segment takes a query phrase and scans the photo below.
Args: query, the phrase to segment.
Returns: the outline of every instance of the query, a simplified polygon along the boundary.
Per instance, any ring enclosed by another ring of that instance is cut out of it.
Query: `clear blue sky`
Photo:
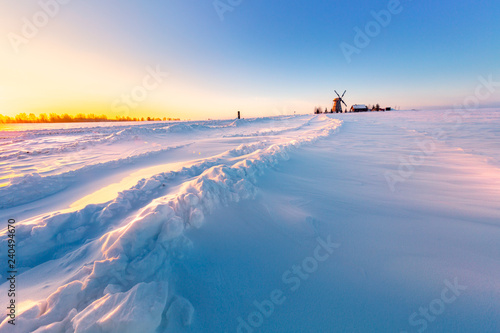
[[[9,72],[0,81],[0,113],[6,114],[61,106],[70,107],[71,102],[109,110],[115,100],[141,82],[146,73],[145,68],[158,66],[171,74],[159,87],[149,93],[148,98],[129,111],[133,114],[145,112],[167,113],[184,118],[232,117],[237,109],[254,116],[295,111],[302,113],[310,112],[315,105],[330,106],[334,89],[340,92],[347,88],[346,102],[400,106],[404,109],[454,105],[473,93],[479,83],[478,76],[491,76],[500,82],[500,4],[499,0],[471,1],[437,1],[423,0],[401,1],[402,12],[391,15],[391,22],[370,40],[370,44],[347,61],[339,45],[344,42],[354,46],[355,28],[363,29],[374,19],[371,13],[387,9],[390,1],[380,0],[321,1],[245,0],[225,13],[223,22],[211,1],[174,0],[166,1],[73,0],[59,8],[59,12],[28,43],[21,45],[15,53],[7,33],[21,34],[23,17],[31,18],[41,8],[37,1],[3,2],[0,9],[6,18],[0,25],[4,34],[0,54],[4,58],[2,70]],[[500,105],[500,92],[480,102],[485,106]]]

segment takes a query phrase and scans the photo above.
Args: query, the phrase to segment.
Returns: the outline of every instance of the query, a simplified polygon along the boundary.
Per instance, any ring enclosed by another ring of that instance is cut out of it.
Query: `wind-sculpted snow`
[[[294,131],[298,131],[305,128],[310,125],[312,119],[295,126],[281,128],[281,127],[277,129],[273,127],[261,129],[255,132],[251,132],[249,133],[245,132],[226,135],[223,137],[231,137],[250,136],[248,137],[255,136],[259,136],[278,135],[283,134],[289,132],[293,133]],[[238,127],[242,126],[240,121],[234,121],[234,126]],[[275,125],[275,119],[271,118],[269,120],[270,125]],[[286,125],[287,119],[280,119],[280,122],[284,122]]]
[[[13,178],[10,186],[0,188],[0,209],[4,209],[13,206],[25,204],[58,192],[65,189],[81,177],[88,174],[94,174],[106,169],[113,168],[135,163],[140,160],[147,159],[174,149],[179,149],[188,145],[180,145],[182,146],[171,147],[157,150],[116,160],[112,160],[107,162],[88,165],[76,170],[50,176],[42,176],[37,173],[29,174],[19,177]]]
[[[19,248],[23,248],[23,265],[26,269],[59,263],[67,267],[78,266],[82,259],[87,263],[79,269],[64,276],[66,282],[45,299],[37,302],[17,317],[16,329],[20,332],[153,332],[159,327],[168,332],[191,324],[195,310],[188,299],[176,294],[173,280],[172,263],[180,260],[193,244],[185,235],[187,229],[196,230],[203,226],[206,215],[232,203],[254,198],[258,191],[256,180],[267,169],[288,158],[288,151],[334,133],[341,124],[339,120],[315,117],[316,126],[295,139],[278,141],[265,140],[241,145],[177,171],[164,172],[140,181],[133,187],[120,193],[116,199],[104,204],[90,205],[76,212],[50,214],[18,226],[16,235]],[[60,183],[46,178],[37,179],[41,188],[60,189],[80,173],[91,171],[110,165],[88,167],[62,177]],[[0,332],[8,332],[10,328],[5,319],[0,326]],[[16,181],[11,186],[22,192],[23,181]],[[4,232],[1,238],[1,246],[5,246],[7,239]],[[1,261],[0,266],[2,272],[6,271],[5,262]],[[183,125],[171,125],[184,132]],[[32,179],[25,183],[34,183]]]
[[[491,110],[451,117],[440,111],[390,112],[142,124],[85,129],[80,136],[66,133],[13,143],[24,150],[27,141],[53,148],[78,141],[87,134],[109,139],[107,143],[88,145],[86,149],[39,155],[0,162],[0,177],[5,170],[27,178],[25,192],[40,189],[40,200],[0,210],[3,221],[15,217],[17,261],[16,332],[299,332],[359,331],[396,332],[424,330],[446,332],[498,332],[500,327],[498,290],[500,266],[498,258],[500,175],[498,156],[500,112]],[[76,171],[75,176],[60,182],[64,189],[49,196],[52,176]],[[7,260],[0,260],[0,278],[6,282]],[[0,230],[0,247],[7,249],[6,229]],[[0,333],[13,331],[4,317]],[[38,185],[26,176],[37,173],[42,180]],[[7,293],[0,294],[0,303],[8,305]],[[48,171],[40,166],[53,163],[57,166]],[[6,187],[21,186],[16,179]],[[6,291],[10,282],[0,285]]]
[[[34,191],[25,191],[26,195],[19,195],[15,198],[8,198],[7,203],[0,199],[0,207],[6,208],[26,203],[57,192],[65,188],[57,184],[55,177],[45,178],[49,176],[67,177],[69,172],[94,164],[103,164],[118,165],[122,161],[127,164],[126,158],[132,159],[146,157],[148,153],[154,153],[173,145],[185,145],[193,141],[192,137],[217,140],[224,136],[231,137],[275,135],[283,131],[292,130],[308,122],[308,118],[300,117],[269,117],[252,119],[146,123],[124,124],[69,128],[58,128],[19,131],[5,131],[0,134],[0,187],[5,187],[22,182],[27,189],[30,183]],[[19,193],[17,188],[11,188],[12,193]],[[46,187],[52,182],[54,186]],[[60,183],[66,183],[63,178]]]

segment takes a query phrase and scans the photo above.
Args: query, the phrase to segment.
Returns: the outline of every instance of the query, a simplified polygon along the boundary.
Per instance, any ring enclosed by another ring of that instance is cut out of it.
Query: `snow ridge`
[[[42,176],[37,173],[28,174],[22,177],[17,177],[12,179],[10,186],[0,187],[0,209],[4,209],[32,202],[60,191],[66,188],[82,176],[91,173],[99,172],[97,171],[135,163],[140,160],[153,157],[171,150],[182,148],[191,144],[185,144],[152,151],[116,160],[88,165],[78,169],[55,175],[46,176]]]
[[[175,294],[175,287],[170,283],[172,275],[171,263],[180,259],[192,244],[184,234],[185,230],[202,228],[206,216],[219,207],[226,206],[233,202],[254,198],[257,193],[256,178],[267,169],[288,158],[288,153],[296,148],[333,134],[343,124],[339,120],[321,116],[312,119],[324,123],[319,129],[309,131],[299,139],[270,145],[265,141],[249,145],[243,145],[211,160],[206,160],[182,171],[161,174],[142,180],[131,189],[123,192],[112,202],[101,205],[90,205],[78,212],[48,216],[28,225],[19,226],[18,236],[19,246],[23,247],[28,264],[35,266],[64,255],[65,262],[77,260],[73,254],[83,249],[94,251],[91,263],[85,266],[45,300],[37,303],[18,316],[16,327],[21,332],[132,332],[141,331],[152,332],[160,327],[163,331],[172,332],[177,328],[188,327],[192,322],[195,310],[189,301]],[[167,183],[182,177],[187,179],[175,193],[168,193]],[[7,332],[9,328],[5,319],[0,326],[0,332]],[[57,253],[57,249],[69,249],[78,249],[67,253]],[[93,238],[89,243],[81,244],[79,240]],[[1,238],[2,247],[6,239],[4,232]]]

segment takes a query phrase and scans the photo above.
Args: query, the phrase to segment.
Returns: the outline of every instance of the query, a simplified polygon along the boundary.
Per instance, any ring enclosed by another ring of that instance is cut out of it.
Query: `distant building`
[[[353,105],[350,110],[352,112],[364,112],[368,111],[368,107],[366,105],[362,104],[355,104],[357,105]]]
[[[338,97],[333,100],[332,114],[333,112],[337,113],[341,113],[343,112],[342,107],[342,103],[347,107],[347,105],[344,101],[343,98],[346,92],[346,89],[344,92],[341,97],[335,90],[334,90],[337,96]],[[346,113],[347,111],[347,109],[346,108]]]
[[[333,101],[333,105],[332,112],[338,113],[342,113],[342,108],[341,103],[342,99],[339,97],[340,98],[335,98]]]

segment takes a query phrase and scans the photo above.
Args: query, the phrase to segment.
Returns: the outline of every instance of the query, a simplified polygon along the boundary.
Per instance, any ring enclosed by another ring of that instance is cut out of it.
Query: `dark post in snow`
[[[240,119],[240,111],[238,111],[237,116],[238,119]]]

